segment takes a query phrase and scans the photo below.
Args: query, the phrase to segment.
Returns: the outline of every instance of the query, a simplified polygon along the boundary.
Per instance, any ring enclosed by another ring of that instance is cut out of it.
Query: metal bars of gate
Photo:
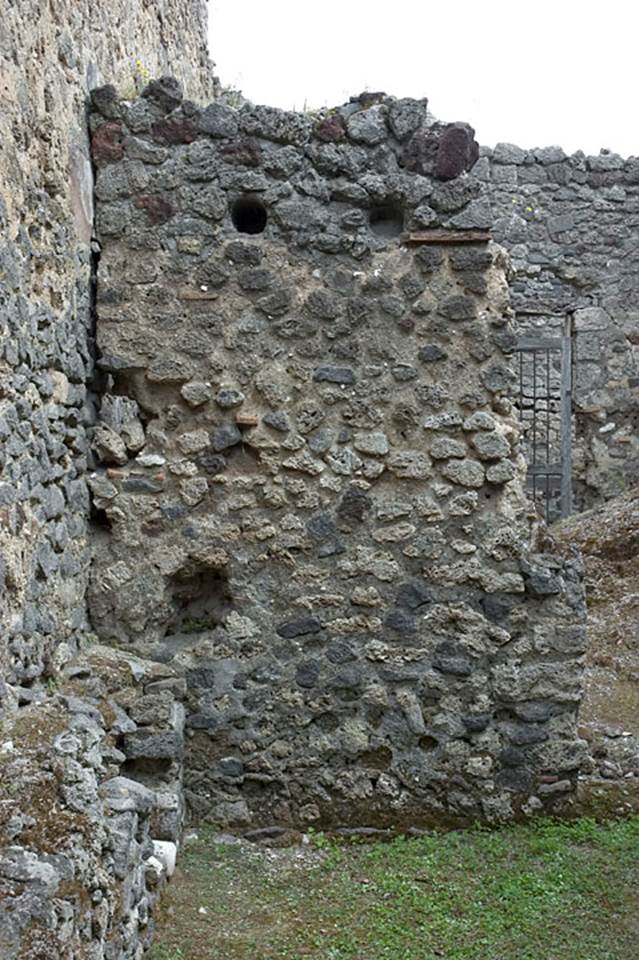
[[[524,336],[517,338],[516,349],[519,353],[519,390],[518,403],[520,419],[527,428],[528,488],[535,504],[542,500],[545,518],[548,523],[572,513],[572,351],[571,316],[565,320],[561,336]],[[559,377],[553,377],[552,357],[559,354]],[[553,443],[553,426],[558,441]]]

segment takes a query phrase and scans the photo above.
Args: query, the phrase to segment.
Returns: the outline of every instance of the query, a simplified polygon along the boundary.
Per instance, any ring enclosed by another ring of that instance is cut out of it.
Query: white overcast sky
[[[240,88],[252,102],[299,109],[338,105],[366,88],[400,96],[428,97],[430,109],[440,120],[466,120],[476,128],[478,141],[491,147],[500,140],[528,147],[559,144],[567,150],[597,153],[603,147],[625,155],[639,155],[638,67],[639,63],[639,10],[635,0],[526,0],[435,0],[315,0],[209,0],[210,52],[223,85]]]

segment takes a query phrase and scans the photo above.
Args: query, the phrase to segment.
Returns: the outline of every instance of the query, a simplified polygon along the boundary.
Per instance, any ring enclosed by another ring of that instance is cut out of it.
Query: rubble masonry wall
[[[99,366],[105,377],[94,450],[102,464],[89,479],[100,524],[89,595],[91,621],[101,639],[180,669],[187,679],[186,791],[194,815],[230,825],[456,822],[558,808],[571,793],[585,746],[575,735],[585,639],[579,565],[559,558],[535,537],[536,519],[522,491],[525,467],[511,401],[513,336],[503,253],[477,232],[486,213],[467,172],[478,158],[470,127],[432,123],[423,102],[366,95],[320,118],[247,105],[238,112],[222,103],[196,109],[169,80],[153,85],[142,99],[124,102],[107,89],[94,95],[93,127],[100,264],[97,302]],[[427,243],[410,244],[403,235],[427,231]]]

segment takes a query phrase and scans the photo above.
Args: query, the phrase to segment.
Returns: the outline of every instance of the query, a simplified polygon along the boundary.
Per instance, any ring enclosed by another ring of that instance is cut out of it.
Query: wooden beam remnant
[[[433,244],[468,244],[487,243],[492,239],[491,232],[487,230],[456,230],[435,229],[426,231],[406,233],[401,236],[401,243],[410,245]]]

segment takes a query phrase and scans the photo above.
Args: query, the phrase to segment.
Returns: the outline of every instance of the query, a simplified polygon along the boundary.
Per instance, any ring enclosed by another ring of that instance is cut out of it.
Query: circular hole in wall
[[[402,233],[404,224],[404,211],[398,203],[388,202],[372,207],[369,214],[369,223],[372,231],[377,235],[381,237],[394,237],[398,236]]]
[[[262,201],[255,197],[248,196],[237,199],[233,205],[231,212],[232,221],[236,229],[240,232],[248,234],[258,234],[264,231],[267,223],[267,211]]]

